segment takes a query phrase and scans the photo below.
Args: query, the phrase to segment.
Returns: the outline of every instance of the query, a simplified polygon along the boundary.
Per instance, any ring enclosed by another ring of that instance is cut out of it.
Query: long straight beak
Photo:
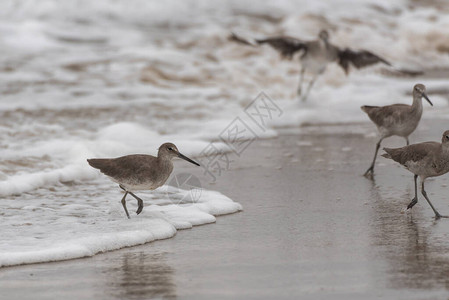
[[[178,153],[178,157],[187,161],[198,166],[199,166],[201,165],[196,162],[187,157],[180,153]]]
[[[433,104],[425,93],[422,93],[422,96],[428,101],[431,106],[433,106]]]

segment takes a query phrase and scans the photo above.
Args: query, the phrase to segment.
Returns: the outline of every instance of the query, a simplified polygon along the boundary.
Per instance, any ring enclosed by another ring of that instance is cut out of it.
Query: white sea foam
[[[241,205],[217,192],[202,190],[198,198],[190,196],[190,191],[175,189],[165,186],[150,194],[144,195],[151,197],[151,201],[145,201],[147,205],[139,216],[131,212],[135,207],[135,199],[129,196],[128,205],[132,218],[128,221],[120,203],[121,193],[116,189],[109,192],[107,185],[98,182],[84,190],[84,197],[81,191],[70,191],[74,188],[61,186],[56,194],[47,193],[44,198],[36,198],[28,196],[3,201],[1,205],[2,215],[2,239],[0,243],[0,267],[5,266],[63,260],[90,256],[103,252],[146,243],[156,240],[169,238],[176,234],[177,230],[215,222],[215,215],[234,213],[242,209]],[[185,198],[181,204],[174,204],[177,198]],[[94,189],[102,190],[102,195],[94,194]],[[63,197],[65,193],[74,194],[69,197]],[[159,205],[149,205],[156,202]]]

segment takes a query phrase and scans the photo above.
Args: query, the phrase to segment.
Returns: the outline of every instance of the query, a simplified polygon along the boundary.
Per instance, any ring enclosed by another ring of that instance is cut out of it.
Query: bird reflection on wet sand
[[[151,299],[155,298],[168,299],[176,299],[176,286],[173,279],[175,272],[173,268],[166,263],[166,258],[164,253],[156,253],[148,254],[142,251],[138,252],[134,252],[124,253],[121,257],[121,264],[119,263],[113,268],[105,270],[108,281],[106,294],[109,294],[112,298],[119,299]]]
[[[398,198],[396,190],[385,189],[385,182],[380,182],[378,186],[373,178],[371,190],[373,208],[371,224],[372,232],[373,255],[375,259],[382,261],[386,268],[385,285],[395,290],[410,289],[422,289],[426,290],[449,289],[449,266],[447,262],[447,258],[444,254],[449,252],[449,246],[445,242],[440,240],[441,235],[447,234],[447,229],[435,220],[429,220],[427,216],[416,210],[412,213],[398,214],[398,208],[408,202],[411,195],[408,191]]]

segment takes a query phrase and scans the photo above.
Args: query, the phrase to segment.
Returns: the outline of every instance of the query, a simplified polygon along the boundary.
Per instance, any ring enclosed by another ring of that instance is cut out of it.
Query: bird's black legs
[[[431,207],[435,214],[435,218],[438,219],[444,217],[442,218],[446,218],[449,216],[444,216],[440,215],[436,209],[434,207],[427,196],[427,194],[424,188],[424,179],[422,182],[422,194],[425,198]]]
[[[122,204],[126,214],[128,218],[129,220],[130,218],[126,205],[126,200],[125,200],[128,193],[126,190],[125,193],[121,201]]]
[[[374,172],[374,167],[375,163],[379,148],[380,148],[381,143],[383,139],[384,138],[381,138],[376,145],[376,148],[373,160],[371,165],[364,174],[365,177],[372,176]]]
[[[135,198],[137,200],[138,204],[138,208],[136,212],[138,214],[140,214],[142,212],[143,208],[143,200],[131,192],[128,193]]]
[[[408,137],[405,137],[406,141],[406,145],[408,146],[409,145],[409,141]]]
[[[297,90],[297,95],[300,96],[301,96],[302,91],[302,87],[304,78],[305,69],[302,65],[300,73],[300,77],[299,84]]]
[[[305,102],[311,89],[317,78],[319,74],[317,75],[315,75],[309,83],[307,87],[306,91],[301,98],[302,101]]]
[[[408,203],[407,209],[411,209],[418,201],[417,190],[417,179],[418,175],[415,174],[414,176],[415,192],[415,196],[409,204]]]
[[[119,185],[120,188],[126,192],[125,195],[129,193],[132,196],[137,200],[138,204],[138,208],[136,212],[138,214],[140,214],[142,212],[143,208],[143,200],[137,196],[133,193],[129,191],[126,190],[123,186]],[[129,215],[126,208],[125,204],[124,203],[125,210],[129,219]],[[123,205],[123,201],[122,199],[122,203]]]
[[[323,73],[324,73],[325,69],[326,68],[321,68],[318,73],[314,75],[312,79],[309,83],[307,88],[306,91],[301,98],[302,101],[305,102],[308,96],[311,89],[318,77],[319,76]]]

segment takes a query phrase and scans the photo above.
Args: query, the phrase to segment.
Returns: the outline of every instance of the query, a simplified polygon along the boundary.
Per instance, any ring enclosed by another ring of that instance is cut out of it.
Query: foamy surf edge
[[[0,244],[0,268],[12,266],[50,262],[69,260],[93,256],[97,254],[144,244],[158,240],[167,239],[175,236],[178,230],[191,228],[195,226],[216,222],[216,216],[235,213],[242,210],[242,206],[219,192],[206,190],[202,190],[201,198],[193,203],[158,205],[150,205],[144,208],[143,213],[128,220],[122,214],[118,214],[121,205],[117,203],[111,210],[97,217],[87,216],[87,220],[83,220],[82,230],[70,233],[70,223],[75,221],[63,215],[69,221],[62,221],[62,226],[55,226],[57,232],[49,233],[45,239],[37,239],[32,230],[23,238],[19,246],[12,241]],[[21,234],[15,230],[7,230],[5,238],[9,235]],[[190,191],[177,190],[181,198]],[[81,205],[74,205],[74,209],[78,210],[83,209]],[[53,213],[49,210],[44,209],[41,213]],[[12,228],[15,217],[8,224]],[[75,222],[72,227],[76,227],[80,225]],[[8,250],[8,244],[14,248]],[[92,209],[87,204],[85,209]],[[170,186],[162,189],[170,190]],[[27,206],[24,210],[30,210]]]

